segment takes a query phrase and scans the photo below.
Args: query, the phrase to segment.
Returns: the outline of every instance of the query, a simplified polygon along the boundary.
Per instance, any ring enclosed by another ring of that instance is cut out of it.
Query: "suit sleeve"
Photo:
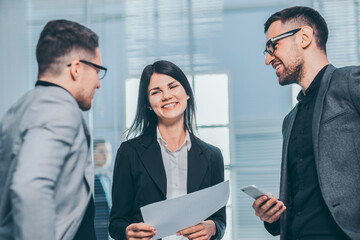
[[[16,166],[14,170],[10,187],[10,199],[13,213],[12,213],[14,224],[14,233],[15,239],[34,239],[41,240],[56,239],[56,212],[54,199],[57,180],[66,161],[67,156],[70,152],[70,148],[81,125],[81,113],[76,108],[72,109],[64,108],[64,103],[58,102],[45,107],[41,104],[41,109],[34,110],[31,115],[35,116],[33,120],[23,117],[28,121],[33,121],[32,126],[27,128],[22,133],[22,143],[17,158]]]
[[[355,108],[356,108],[358,113],[360,114],[360,67],[355,67],[351,73],[350,75],[349,86],[349,90],[351,98]]]
[[[280,218],[279,220],[273,223],[269,223],[264,221],[264,226],[267,231],[274,236],[280,235]],[[290,123],[289,122],[291,118],[291,114],[295,114],[294,113],[295,110],[296,106],[284,119],[282,126],[282,130],[283,140],[284,142],[285,140],[286,131]]]
[[[134,200],[134,188],[131,173],[131,159],[135,157],[135,153],[133,149],[125,141],[119,148],[116,156],[113,176],[112,199],[112,206],[111,210],[110,217],[109,231],[112,238],[122,240],[125,238],[125,231],[126,227],[132,223],[132,208]]]
[[[265,222],[264,220],[264,225],[266,230],[271,234],[274,236],[280,235],[280,220],[277,221],[272,223]]]
[[[214,185],[224,181],[224,164],[223,157],[219,148],[214,148],[214,156],[212,160],[213,161],[211,167],[212,174],[211,179],[211,184]],[[222,238],[225,232],[226,226],[226,205],[208,218],[208,220],[213,220],[216,226],[216,234],[210,239],[213,240],[217,240]]]

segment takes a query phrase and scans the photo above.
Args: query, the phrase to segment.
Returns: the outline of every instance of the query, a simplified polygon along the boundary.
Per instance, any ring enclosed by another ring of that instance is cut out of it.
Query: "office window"
[[[230,180],[231,175],[230,164],[230,157],[229,114],[229,99],[228,78],[227,74],[200,74],[194,76],[194,84],[193,88],[197,107],[197,121],[199,136],[201,139],[211,144],[220,148],[224,159],[225,169],[225,180]],[[223,239],[228,240],[232,239],[232,221],[231,192],[226,209],[227,217],[227,228]]]
[[[329,37],[327,47],[327,54],[330,61],[335,67],[340,67],[348,65],[360,65],[360,0],[315,0],[312,5],[317,9],[327,22],[329,30]]]
[[[126,127],[129,128],[133,122],[136,114],[137,103],[138,93],[139,83],[139,79],[134,78],[130,78],[125,81],[126,97],[125,96],[126,102]]]
[[[197,106],[197,122],[199,137],[205,141],[215,146],[219,147],[222,153],[226,170],[226,180],[230,179],[230,173],[228,169],[230,165],[230,154],[229,131],[229,107],[228,98],[229,100],[228,91],[228,78],[227,74],[200,74],[194,76],[194,85],[193,89]]]

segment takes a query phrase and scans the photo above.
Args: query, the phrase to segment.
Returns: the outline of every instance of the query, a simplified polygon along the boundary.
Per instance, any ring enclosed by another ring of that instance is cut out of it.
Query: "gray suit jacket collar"
[[[316,162],[319,156],[318,148],[319,144],[319,131],[320,125],[323,109],[324,101],[327,91],[329,87],[333,72],[337,69],[332,65],[330,64],[327,68],[322,79],[319,90],[317,98],[314,109],[312,128],[313,138],[314,150],[314,154],[315,160]]]

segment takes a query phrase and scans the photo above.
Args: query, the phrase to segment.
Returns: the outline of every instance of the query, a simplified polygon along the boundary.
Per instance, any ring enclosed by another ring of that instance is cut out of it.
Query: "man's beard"
[[[292,65],[288,67],[284,65],[284,69],[283,73],[279,76],[279,83],[282,87],[283,86],[295,83],[299,83],[303,76],[303,67],[304,63],[303,60],[304,59],[298,58]]]
[[[86,97],[85,94],[85,89],[83,88],[82,87],[80,92],[79,92],[77,97],[76,100],[79,106],[82,111],[86,111],[90,109],[92,104],[91,99],[89,102],[89,96]]]

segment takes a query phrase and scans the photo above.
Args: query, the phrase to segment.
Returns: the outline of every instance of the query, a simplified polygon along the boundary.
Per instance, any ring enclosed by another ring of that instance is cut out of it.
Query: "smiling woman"
[[[167,75],[154,73],[151,77],[149,85],[148,90],[149,101],[150,107],[158,117],[158,122],[159,128],[163,128],[163,126],[172,125],[184,126],[184,113],[187,106],[187,101],[190,97],[187,95],[185,90],[179,82],[173,78]]]
[[[158,61],[153,64],[146,66],[143,71],[141,76],[138,94],[138,101],[135,119],[128,131],[127,138],[154,131],[160,120],[166,120],[160,113],[164,111],[153,110],[151,104],[155,104],[156,101],[165,101],[162,103],[174,103],[174,92],[177,97],[179,96],[178,92],[180,88],[186,99],[182,104],[184,108],[182,109],[184,118],[182,118],[184,129],[193,134],[193,127],[196,123],[195,112],[195,102],[193,93],[188,80],[182,70],[173,63],[166,61]]]
[[[138,136],[122,143],[117,153],[113,178],[113,205],[111,210],[109,230],[112,237],[116,239],[150,239],[157,233],[155,228],[144,223],[141,215],[140,208],[148,204],[181,196],[216,184],[224,180],[224,167],[222,154],[218,148],[204,142],[195,136],[193,130],[193,121],[195,117],[195,101],[190,85],[184,73],[173,63],[166,61],[159,61],[147,66],[143,71],[140,82],[137,111],[134,122],[128,131],[128,135]],[[162,240],[203,239],[221,239],[224,234],[226,223],[225,207],[224,207],[204,221],[194,226],[184,229],[180,229],[172,236],[167,237]]]

